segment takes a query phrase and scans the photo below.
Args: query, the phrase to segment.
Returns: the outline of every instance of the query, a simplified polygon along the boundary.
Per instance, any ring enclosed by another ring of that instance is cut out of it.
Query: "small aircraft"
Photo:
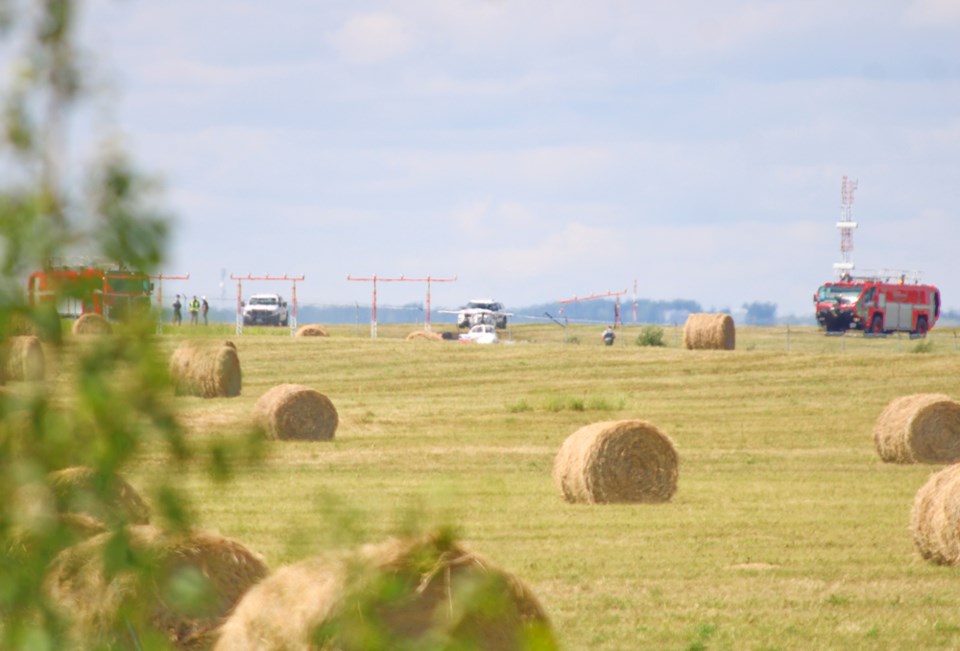
[[[466,305],[458,310],[439,310],[440,313],[457,314],[457,322],[458,328],[469,328],[473,326],[484,324],[492,325],[497,329],[507,329],[507,317],[513,314],[504,311],[502,304],[493,299],[472,299]]]
[[[491,324],[483,323],[472,326],[468,332],[459,336],[459,341],[463,343],[492,344],[498,343],[499,339],[497,335],[495,326]]]

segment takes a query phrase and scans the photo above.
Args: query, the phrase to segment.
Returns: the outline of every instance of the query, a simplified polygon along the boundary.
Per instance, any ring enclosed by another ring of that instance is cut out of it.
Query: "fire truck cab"
[[[31,305],[54,305],[61,317],[74,318],[87,313],[96,313],[115,320],[122,319],[132,313],[149,310],[153,285],[148,276],[117,267],[80,266],[74,267],[63,266],[50,268],[32,273],[27,281],[28,297]]]
[[[819,324],[829,332],[835,332],[856,329],[875,334],[895,332],[906,332],[922,336],[935,324],[940,315],[941,301],[939,290],[934,286],[915,283],[891,282],[885,280],[864,278],[838,281],[822,285],[814,296],[816,315]]]

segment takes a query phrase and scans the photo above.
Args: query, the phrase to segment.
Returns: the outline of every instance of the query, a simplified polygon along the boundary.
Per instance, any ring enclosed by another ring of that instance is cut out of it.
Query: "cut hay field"
[[[184,328],[158,338],[164,351],[172,351],[183,336],[200,332],[235,340],[243,371],[242,394],[234,398],[176,397],[188,436],[201,445],[246,435],[256,399],[278,383],[299,382],[327,394],[339,411],[339,428],[332,442],[267,442],[262,462],[240,464],[231,483],[214,483],[197,467],[169,468],[157,450],[147,450],[126,477],[147,494],[152,477],[179,472],[200,525],[236,539],[262,554],[273,568],[337,547],[378,539],[405,526],[451,523],[459,529],[467,546],[522,578],[543,601],[565,649],[899,649],[960,648],[960,569],[935,566],[919,558],[908,528],[913,497],[938,466],[884,464],[874,450],[870,431],[888,401],[907,393],[934,392],[960,397],[959,357],[953,331],[939,329],[926,346],[907,339],[826,338],[812,328],[792,329],[788,345],[784,328],[738,328],[736,351],[684,351],[674,328],[665,329],[666,348],[635,346],[639,328],[628,329],[612,348],[601,345],[600,328],[570,327],[564,344],[562,329],[552,324],[513,327],[513,345],[484,346],[402,339],[414,326],[380,326],[380,338],[371,341],[367,327],[333,326],[330,337],[290,338],[279,329],[251,329],[237,338],[230,327]],[[552,462],[565,437],[587,423],[626,418],[648,419],[672,438],[680,458],[678,492],[665,504],[583,506],[564,503],[551,477]]]

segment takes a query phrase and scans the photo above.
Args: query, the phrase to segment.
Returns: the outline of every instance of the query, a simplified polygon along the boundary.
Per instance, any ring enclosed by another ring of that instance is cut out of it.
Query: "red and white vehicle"
[[[153,284],[148,276],[114,266],[59,266],[32,273],[27,281],[28,297],[31,305],[54,305],[61,316],[75,318],[87,313],[97,313],[111,319],[121,319],[133,312],[149,310]]]
[[[940,315],[941,301],[940,292],[935,286],[916,283],[890,282],[886,279],[872,278],[852,278],[823,284],[814,296],[817,322],[829,332],[838,332],[855,329],[877,334],[893,332],[908,332],[922,336],[935,324]]]

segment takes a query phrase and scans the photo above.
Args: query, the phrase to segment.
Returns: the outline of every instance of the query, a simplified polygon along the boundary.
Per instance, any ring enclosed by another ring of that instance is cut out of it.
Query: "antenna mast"
[[[850,259],[850,254],[853,249],[853,231],[858,225],[852,218],[852,208],[854,200],[854,192],[857,188],[858,180],[850,180],[847,176],[843,176],[841,188],[841,216],[836,225],[840,232],[841,237],[840,241],[841,261],[832,266],[839,277],[848,276],[855,266]]]

